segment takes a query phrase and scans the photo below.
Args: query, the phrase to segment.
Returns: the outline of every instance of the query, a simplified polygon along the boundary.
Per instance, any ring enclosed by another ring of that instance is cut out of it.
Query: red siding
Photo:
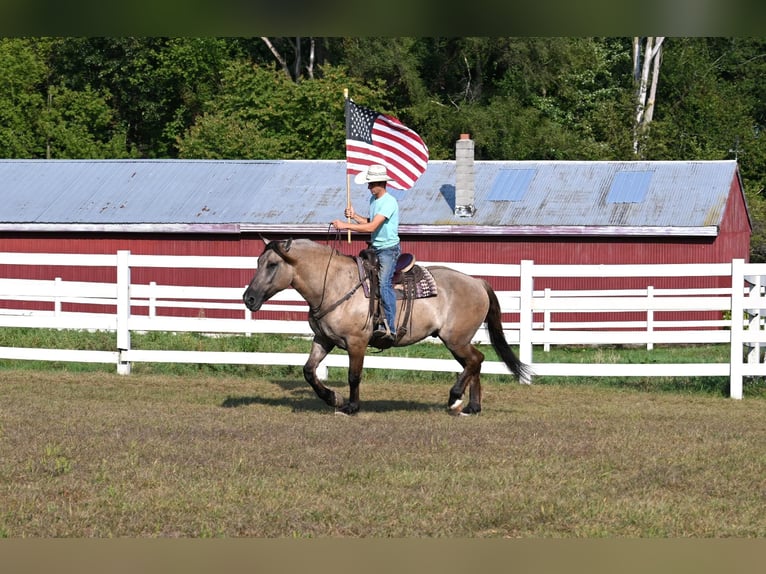
[[[718,237],[701,238],[675,237],[640,238],[620,237],[547,237],[513,236],[511,228],[507,236],[402,236],[402,249],[414,254],[419,261],[441,261],[483,263],[516,263],[526,259],[542,264],[632,264],[655,263],[705,263],[728,262],[735,258],[749,259],[750,224],[739,181],[734,179]],[[233,256],[257,256],[264,249],[259,235],[120,234],[50,233],[1,233],[0,250],[11,252],[90,253],[110,254],[125,249],[138,254]],[[244,270],[206,270],[138,269],[133,271],[133,281],[141,283],[152,281],[165,285],[244,286],[251,280],[252,272]],[[535,288],[578,289],[641,288],[652,285],[658,288],[680,285],[687,287],[728,287],[726,279],[690,278],[614,279],[607,278],[555,279],[537,282]],[[0,266],[1,276],[46,279],[59,277],[69,280],[114,282],[114,269]],[[365,236],[355,237],[349,244],[345,235],[338,239],[336,234],[310,237],[335,247],[345,254],[354,255],[366,247]],[[487,278],[496,290],[515,290],[519,289],[518,278]],[[578,320],[570,314],[567,319]]]

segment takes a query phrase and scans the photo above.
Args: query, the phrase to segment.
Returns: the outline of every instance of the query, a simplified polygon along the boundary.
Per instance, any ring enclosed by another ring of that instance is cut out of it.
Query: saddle
[[[415,299],[437,296],[437,285],[432,275],[426,268],[416,265],[414,255],[407,253],[403,253],[398,257],[392,282],[398,299]],[[361,251],[356,260],[359,271],[360,281],[363,281],[365,296],[369,298],[371,294],[379,297],[379,264],[377,256],[373,250],[367,249]]]
[[[403,253],[398,257],[392,282],[398,300],[404,300],[402,325],[396,334],[400,338],[406,331],[411,318],[412,301],[420,298],[433,297],[437,295],[437,286],[434,278],[427,269],[416,264],[414,255],[407,253]],[[379,271],[379,264],[377,256],[373,249],[365,249],[360,252],[356,260],[365,295],[370,301],[369,316],[373,318],[375,322],[381,322],[381,318]]]

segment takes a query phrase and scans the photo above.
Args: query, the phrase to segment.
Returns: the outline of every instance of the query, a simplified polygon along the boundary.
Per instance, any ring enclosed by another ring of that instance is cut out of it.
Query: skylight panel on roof
[[[536,170],[532,169],[501,169],[498,173],[494,181],[488,197],[489,201],[519,201],[523,199],[535,174]]]
[[[623,171],[617,173],[615,176],[607,196],[607,203],[640,203],[644,201],[650,184],[653,172],[649,171]]]

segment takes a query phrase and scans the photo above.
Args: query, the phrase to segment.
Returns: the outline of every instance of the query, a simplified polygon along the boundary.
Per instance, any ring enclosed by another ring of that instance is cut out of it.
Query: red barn
[[[488,263],[517,263],[526,258],[541,264],[609,264],[729,262],[734,258],[748,259],[751,228],[742,184],[736,161],[473,161],[473,141],[462,137],[457,143],[455,161],[432,161],[412,190],[389,190],[399,201],[403,250],[414,253],[419,260]],[[346,203],[347,183],[344,160],[229,161],[225,160],[0,160],[0,252],[111,253],[125,249],[137,254],[254,256],[262,252],[261,238],[307,237],[334,245],[349,255],[364,249],[366,236],[353,237],[351,245],[328,226],[330,221],[341,216]],[[243,286],[251,279],[249,271],[155,270],[134,273],[134,281],[181,285]],[[113,282],[109,269],[16,268],[8,265],[0,267],[3,277],[55,278]],[[561,280],[539,287],[572,288],[633,287],[618,280],[582,279],[576,282]],[[351,184],[350,197],[357,210],[364,213],[369,195],[366,186]],[[490,280],[500,290],[518,289],[518,280]],[[717,286],[698,278],[679,279],[686,286]]]

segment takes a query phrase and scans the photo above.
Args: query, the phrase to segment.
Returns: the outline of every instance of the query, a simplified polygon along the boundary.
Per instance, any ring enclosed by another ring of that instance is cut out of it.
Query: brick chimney
[[[456,177],[455,200],[455,210],[454,212],[457,217],[472,217],[475,212],[474,199],[475,193],[474,170],[474,143],[469,134],[464,133],[460,135],[460,139],[456,143]]]

